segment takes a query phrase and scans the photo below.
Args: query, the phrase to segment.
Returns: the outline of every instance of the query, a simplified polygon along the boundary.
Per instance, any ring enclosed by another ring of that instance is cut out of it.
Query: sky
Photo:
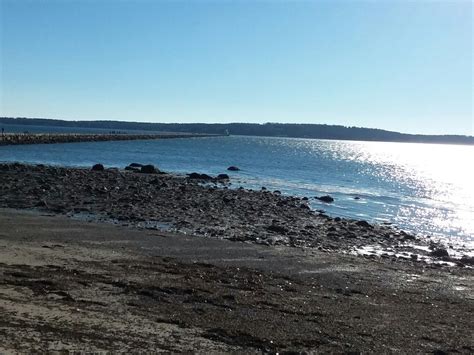
[[[111,120],[157,122],[250,122],[321,123],[386,129],[408,133],[473,135],[473,6],[471,1],[409,1],[405,0],[355,1],[252,1],[50,0],[0,0],[0,116],[57,118],[71,120]]]

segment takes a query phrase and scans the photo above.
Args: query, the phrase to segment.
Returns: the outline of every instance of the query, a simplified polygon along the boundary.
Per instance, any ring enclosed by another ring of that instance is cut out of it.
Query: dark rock
[[[335,217],[334,220],[336,222],[340,222],[341,220],[341,218],[339,217]]]
[[[361,221],[357,221],[356,224],[357,225],[361,227],[369,228],[373,228],[373,226],[368,223],[368,222],[364,220],[359,220]]]
[[[281,191],[277,190],[276,191],[275,189],[274,194],[276,194],[280,195],[281,193]]]
[[[356,197],[355,195],[354,200],[359,200],[361,198],[357,196]]]
[[[104,171],[104,166],[101,164],[97,164],[93,165],[93,166],[91,170],[94,171]]]
[[[465,255],[460,259],[460,262],[466,265],[474,265],[474,257],[470,257]]]
[[[135,168],[140,168],[144,165],[142,164],[136,163],[133,163],[129,164],[130,167]]]
[[[449,258],[449,254],[447,250],[441,247],[434,249],[430,254],[431,256],[439,258]]]
[[[317,199],[323,202],[328,203],[332,203],[334,200],[335,199],[328,195],[324,195],[326,196],[314,197]]]
[[[306,204],[302,203],[301,205],[300,203],[300,208],[307,209],[309,210],[311,208]]]
[[[273,224],[273,225],[268,226],[267,229],[268,230],[272,232],[274,232],[282,234],[286,234],[288,231],[288,229],[282,226],[276,225]]]
[[[217,177],[218,180],[229,180],[229,176],[226,174],[219,174]]]
[[[308,201],[308,197],[303,197],[302,200],[304,201]]]
[[[239,171],[240,169],[238,167],[234,166],[231,166],[226,169],[229,171]]]
[[[159,172],[159,170],[154,167],[156,166],[149,164],[151,165],[143,165],[140,170],[141,173],[154,174]]]
[[[131,167],[132,166],[129,166],[125,167],[126,172],[127,171],[131,171],[138,172],[141,170],[139,168]]]
[[[160,180],[156,178],[155,178],[149,182],[149,184],[156,185],[160,184]]]
[[[210,176],[206,174],[201,174],[193,172],[193,173],[188,174],[189,179],[209,180],[213,180],[214,179]]]
[[[261,189],[262,191],[266,191],[268,189],[264,186],[262,186]]]

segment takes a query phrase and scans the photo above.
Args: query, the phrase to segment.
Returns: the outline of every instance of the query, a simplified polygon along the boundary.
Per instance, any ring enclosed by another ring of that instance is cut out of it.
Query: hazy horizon
[[[152,2],[143,0],[119,2],[99,1],[22,1],[0,0],[0,116],[17,117],[39,117],[68,120],[106,120],[163,123],[289,123],[338,125],[380,129],[411,134],[474,135],[472,103],[472,3],[468,1],[436,2],[419,1],[367,2],[362,1],[254,2],[164,1]]]

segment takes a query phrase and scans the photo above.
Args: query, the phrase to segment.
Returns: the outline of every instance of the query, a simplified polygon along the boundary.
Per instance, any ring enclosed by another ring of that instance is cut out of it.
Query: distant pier
[[[0,146],[5,145],[43,144],[65,143],[86,142],[120,141],[137,140],[150,140],[163,139],[184,138],[207,137],[217,137],[222,135],[208,134],[176,133],[141,134],[124,134],[120,133],[100,134],[53,133],[2,133],[0,136]]]

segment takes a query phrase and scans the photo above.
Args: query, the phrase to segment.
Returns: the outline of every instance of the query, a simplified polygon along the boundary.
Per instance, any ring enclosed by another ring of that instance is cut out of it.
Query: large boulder
[[[229,180],[229,175],[225,174],[219,174],[217,177],[218,180]]]
[[[240,169],[238,167],[234,166],[231,166],[226,169],[229,171],[239,171]]]
[[[97,164],[93,165],[91,170],[94,171],[103,171],[105,170],[103,165],[101,164]]]
[[[129,164],[130,167],[135,168],[139,168],[143,167],[143,164],[137,163],[133,163]]]
[[[154,174],[159,173],[159,171],[154,165],[148,164],[150,165],[143,165],[140,170],[141,173]]]
[[[334,202],[334,198],[332,198],[332,197],[328,195],[323,195],[325,196],[315,197],[315,198],[321,201],[326,203],[330,203]]]

